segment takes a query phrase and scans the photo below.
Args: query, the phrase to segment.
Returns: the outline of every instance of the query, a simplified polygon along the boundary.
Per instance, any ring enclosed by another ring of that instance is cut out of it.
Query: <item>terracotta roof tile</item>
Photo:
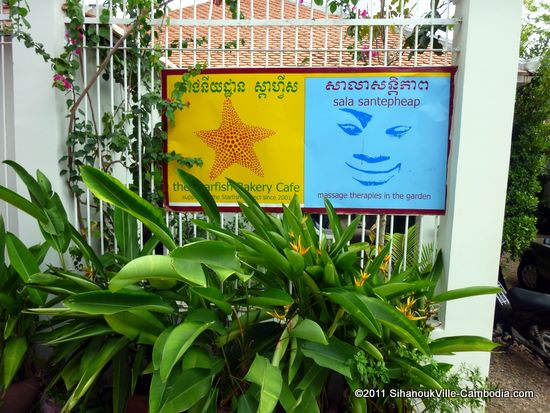
[[[452,61],[451,51],[439,55],[430,50],[417,54],[409,61],[410,50],[403,50],[402,44],[407,36],[399,34],[399,29],[387,30],[379,36],[373,36],[372,44],[368,37],[358,46],[357,59],[349,48],[354,49],[354,37],[346,35],[346,28],[335,26],[255,26],[240,27],[214,25],[209,27],[193,25],[192,18],[210,20],[232,20],[229,8],[217,7],[209,2],[187,7],[170,12],[171,20],[179,19],[189,20],[189,25],[168,25],[168,32],[159,32],[159,42],[172,53],[167,57],[173,67],[187,67],[196,63],[206,63],[208,67],[284,67],[309,66],[313,67],[336,66],[361,66],[365,65],[382,66],[386,65],[397,66],[443,66],[450,65]],[[240,11],[245,19],[304,19],[335,18],[336,16],[287,0],[240,0]]]

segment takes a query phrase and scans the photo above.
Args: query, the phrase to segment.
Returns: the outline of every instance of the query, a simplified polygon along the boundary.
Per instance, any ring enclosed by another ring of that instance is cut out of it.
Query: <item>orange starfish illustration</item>
[[[210,174],[210,180],[214,179],[220,175],[225,169],[234,164],[238,164],[250,170],[260,177],[264,177],[262,167],[254,149],[254,143],[264,139],[275,134],[272,130],[261,127],[249,125],[242,122],[233,105],[230,99],[226,99],[223,103],[222,118],[219,128],[214,130],[204,130],[195,132],[208,147],[214,149],[215,153],[214,162]]]

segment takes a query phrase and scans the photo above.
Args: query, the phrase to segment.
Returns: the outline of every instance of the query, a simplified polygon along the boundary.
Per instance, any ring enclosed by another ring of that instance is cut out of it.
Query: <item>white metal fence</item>
[[[115,121],[124,121],[122,114],[128,113],[148,91],[158,90],[160,74],[153,66],[145,77],[142,69],[150,55],[159,54],[166,68],[188,67],[203,63],[210,68],[259,67],[440,66],[451,65],[458,51],[452,48],[452,27],[461,22],[453,16],[453,6],[446,1],[422,0],[415,2],[404,0],[386,1],[362,0],[355,6],[345,1],[337,2],[344,6],[332,9],[333,0],[325,1],[323,6],[317,6],[308,0],[245,0],[232,2],[233,8],[216,5],[217,1],[179,0],[169,2],[170,11],[160,17],[154,17],[152,4],[149,20],[152,25],[152,40],[148,43],[129,44],[123,36],[135,19],[128,14],[127,2],[123,2],[120,10],[111,8],[104,11],[102,1],[82,2],[86,30],[82,30],[81,75],[75,80],[82,90],[102,64],[108,51],[117,45],[118,51],[108,61],[102,78],[92,86],[88,98],[83,100],[75,122],[95,122],[95,134],[106,135],[105,124],[97,119],[106,112]],[[128,152],[113,160],[115,173],[134,184],[140,195],[147,196],[156,192],[158,183],[145,177],[155,173],[155,166],[144,164],[143,142],[158,133],[158,115],[151,105],[151,115],[146,119],[139,115],[126,129],[136,151],[128,143]],[[359,239],[366,240],[373,223],[391,236],[395,232],[406,232],[413,223],[417,224],[417,244],[433,242],[437,248],[438,217],[394,216],[377,215],[363,217]],[[95,213],[93,198],[85,192],[82,204],[75,202],[75,219],[79,225],[84,223],[91,242],[95,221],[101,237],[100,248],[104,251],[108,236],[103,217],[104,205],[100,204],[99,213]],[[2,118],[3,156],[9,159],[9,111],[5,109],[10,81],[7,60],[9,41],[0,37],[2,96]],[[188,234],[185,229],[190,215],[167,212],[166,218],[182,244],[187,236],[197,236],[197,227]],[[224,214],[224,225],[238,229],[241,222],[239,216]],[[96,163],[102,161],[111,148],[98,141]],[[102,42],[89,38],[101,33]],[[137,85],[137,91],[128,90],[131,82]],[[376,244],[384,243],[376,231]],[[10,186],[7,177],[1,183]],[[136,49],[141,53],[136,60]],[[318,221],[322,228],[323,216]],[[352,221],[350,215],[343,220]],[[135,173],[128,172],[133,166]]]

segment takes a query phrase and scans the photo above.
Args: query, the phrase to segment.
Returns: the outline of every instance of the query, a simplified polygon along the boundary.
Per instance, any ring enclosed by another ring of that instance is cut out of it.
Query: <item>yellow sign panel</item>
[[[304,171],[303,167],[304,151],[304,99],[303,74],[238,73],[238,82],[234,73],[207,73],[193,79],[193,89],[182,98],[190,105],[175,114],[175,123],[167,125],[168,138],[166,152],[174,151],[186,157],[200,157],[203,161],[203,168],[194,167],[189,171],[206,185],[220,206],[234,205],[239,198],[227,182],[226,177],[241,183],[265,206],[278,206],[289,201],[295,193],[303,204]],[[194,198],[179,179],[176,172],[179,165],[173,162],[168,165],[165,186],[169,209],[184,209],[197,204]],[[168,98],[176,82],[181,81],[181,72],[166,72],[165,85]]]

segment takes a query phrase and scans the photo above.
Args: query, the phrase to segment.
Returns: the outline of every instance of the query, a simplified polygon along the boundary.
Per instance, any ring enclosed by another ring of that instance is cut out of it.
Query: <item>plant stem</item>
[[[340,308],[337,313],[333,322],[329,329],[328,334],[328,338],[332,337],[338,325],[339,320],[342,318],[345,312],[343,308]]]
[[[67,271],[67,268],[63,253],[58,251],[59,258],[63,269],[66,271]]]

